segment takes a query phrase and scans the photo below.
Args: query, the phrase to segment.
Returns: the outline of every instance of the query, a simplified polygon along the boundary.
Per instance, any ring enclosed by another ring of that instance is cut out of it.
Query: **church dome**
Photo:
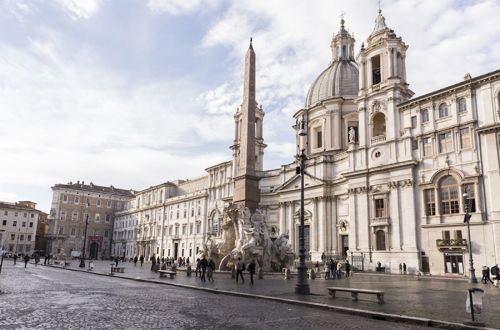
[[[359,74],[358,69],[354,60],[354,39],[344,27],[345,20],[342,18],[339,32],[334,36],[331,43],[332,55],[332,61],[329,67],[322,72],[314,82],[310,88],[306,98],[305,107],[308,108],[315,105],[320,102],[334,97],[355,96],[358,94]]]
[[[354,62],[349,60],[332,61],[332,64],[319,75],[310,88],[306,98],[305,107],[311,107],[322,101],[335,97],[352,96],[356,96],[358,92],[359,75],[358,69]]]

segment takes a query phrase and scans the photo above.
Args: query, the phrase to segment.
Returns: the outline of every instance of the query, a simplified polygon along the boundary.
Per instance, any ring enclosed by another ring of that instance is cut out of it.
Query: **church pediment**
[[[300,181],[301,179],[299,174],[296,174],[273,191],[275,192],[285,191],[289,190],[300,189]],[[304,184],[305,188],[322,184],[323,182],[319,180],[306,175],[304,178]]]

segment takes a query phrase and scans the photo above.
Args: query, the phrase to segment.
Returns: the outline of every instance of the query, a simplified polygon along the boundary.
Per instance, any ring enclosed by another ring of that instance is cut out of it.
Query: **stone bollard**
[[[286,268],[285,271],[285,279],[289,280],[290,278],[291,280],[291,274],[290,269]]]

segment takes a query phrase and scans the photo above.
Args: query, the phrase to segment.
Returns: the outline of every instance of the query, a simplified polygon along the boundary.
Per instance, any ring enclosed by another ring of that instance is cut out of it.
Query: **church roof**
[[[313,106],[322,101],[334,97],[339,97],[348,95],[353,96],[357,95],[358,91],[358,76],[359,74],[358,69],[354,62],[349,60],[339,60],[337,61],[333,61],[330,66],[323,71],[313,83],[307,95],[305,105],[307,107]]]
[[[373,30],[370,36],[372,36],[379,33],[389,29],[386,25],[385,21],[385,17],[382,14],[382,12],[379,8],[379,12],[378,15],[375,20],[375,25]]]

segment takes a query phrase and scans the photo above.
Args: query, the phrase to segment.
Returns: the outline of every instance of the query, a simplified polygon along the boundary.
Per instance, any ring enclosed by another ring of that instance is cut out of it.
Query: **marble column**
[[[279,203],[279,233],[281,234],[286,233],[286,204],[284,203]]]
[[[321,252],[325,252],[326,248],[327,223],[326,204],[327,199],[323,197],[319,199],[318,208],[318,216],[319,220],[318,227],[318,252],[323,253]]]

